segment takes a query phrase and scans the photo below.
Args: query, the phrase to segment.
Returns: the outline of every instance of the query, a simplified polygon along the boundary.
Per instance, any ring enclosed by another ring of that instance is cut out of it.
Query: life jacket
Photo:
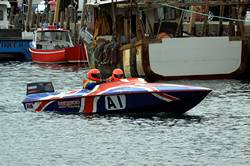
[[[85,79],[87,80],[83,80],[82,85],[83,83],[83,88],[89,90],[90,90],[94,89],[97,84],[97,82],[95,81],[91,81],[93,80]]]

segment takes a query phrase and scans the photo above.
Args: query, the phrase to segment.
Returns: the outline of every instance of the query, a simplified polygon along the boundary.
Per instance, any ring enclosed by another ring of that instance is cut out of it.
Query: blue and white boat
[[[53,84],[50,82],[45,82],[31,83],[27,85],[27,94],[22,103],[23,103],[25,109],[37,112],[46,111],[54,111],[62,113],[73,113],[96,114],[114,113],[118,114],[127,113],[157,113],[162,112],[178,114],[182,114],[191,109],[203,100],[212,90],[208,88],[176,84],[154,83],[149,83],[140,78],[130,78],[126,79],[122,79],[119,81],[99,84],[93,90],[79,89],[60,93],[54,91]]]
[[[17,61],[15,60],[24,61],[30,61],[31,59],[31,54],[29,51],[30,44],[32,40],[32,35],[31,37],[32,32],[24,32],[23,33],[21,29],[16,29],[10,28],[10,26],[8,18],[8,12],[6,11],[10,10],[11,6],[9,1],[7,0],[0,0],[0,61],[8,61],[12,60]]]

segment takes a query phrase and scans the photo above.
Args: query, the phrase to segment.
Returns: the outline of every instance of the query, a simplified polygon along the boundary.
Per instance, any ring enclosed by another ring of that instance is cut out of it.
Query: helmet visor
[[[92,74],[90,75],[94,78],[100,79],[101,78],[101,74],[99,73],[97,74]]]
[[[123,78],[125,76],[122,74],[114,74],[114,77],[117,78]]]

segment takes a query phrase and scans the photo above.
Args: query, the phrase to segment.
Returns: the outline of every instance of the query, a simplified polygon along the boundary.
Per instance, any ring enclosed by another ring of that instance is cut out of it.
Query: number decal
[[[126,105],[126,96],[124,95],[119,95],[117,96],[105,96],[105,106],[106,110],[120,110],[125,109]]]

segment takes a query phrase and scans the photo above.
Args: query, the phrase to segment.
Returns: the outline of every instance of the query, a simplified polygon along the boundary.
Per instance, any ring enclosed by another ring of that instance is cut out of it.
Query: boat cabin
[[[8,0],[0,0],[0,29],[7,29],[9,24],[9,22],[7,18],[8,12],[7,14],[7,9],[10,8],[10,4]]]
[[[59,29],[40,29],[35,32],[33,44],[34,45],[36,49],[48,50],[52,50],[69,47],[73,47],[73,43],[70,36],[69,32],[65,30]]]
[[[114,40],[121,44],[129,43],[131,38],[135,38],[136,36],[136,26],[137,12],[136,8],[134,8],[135,10],[128,8],[128,2],[125,0],[115,0],[115,6],[112,0],[96,0],[98,1],[89,0],[86,4],[88,7],[88,17],[86,21],[87,30],[93,35],[94,42],[98,43],[104,41],[104,40],[109,41]]]

